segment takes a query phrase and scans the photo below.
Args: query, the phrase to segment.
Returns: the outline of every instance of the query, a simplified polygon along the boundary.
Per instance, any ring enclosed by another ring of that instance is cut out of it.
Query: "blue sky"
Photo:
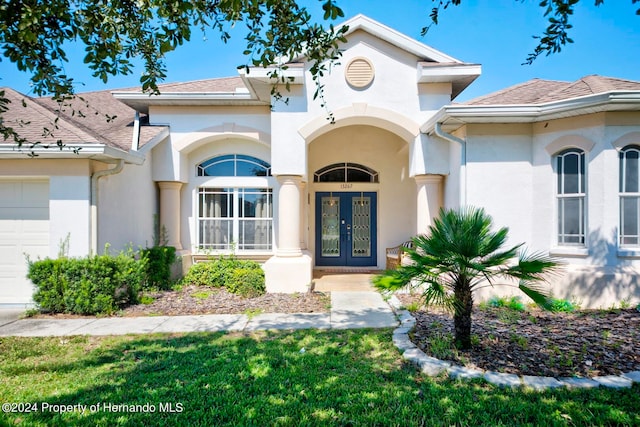
[[[433,27],[425,37],[420,36],[421,28],[429,22],[429,13],[432,3],[426,0],[359,0],[337,0],[345,13],[345,19],[361,13],[462,61],[482,64],[482,76],[458,97],[456,101],[462,101],[537,77],[547,79],[573,81],[583,76],[592,74],[640,80],[640,17],[634,14],[639,5],[633,5],[630,0],[608,0],[600,7],[594,7],[594,0],[582,0],[576,8],[571,36],[575,43],[564,48],[561,53],[539,58],[533,65],[520,65],[537,44],[532,35],[542,33],[547,24],[537,0],[466,0],[462,6],[452,7],[442,12],[439,25]],[[236,75],[236,67],[246,62],[242,54],[244,49],[242,28],[238,27],[227,44],[223,44],[213,31],[205,41],[198,32],[189,44],[170,54],[167,59],[168,71],[167,83]],[[131,76],[113,78],[106,85],[92,77],[82,61],[82,47],[69,50],[72,61],[65,66],[66,72],[85,84],[78,87],[77,92],[138,86],[139,69]],[[0,64],[0,86],[9,86],[24,93],[29,93],[28,76],[18,72],[5,58]],[[303,0],[302,3],[310,6],[316,17],[321,18],[321,2],[312,0]]]

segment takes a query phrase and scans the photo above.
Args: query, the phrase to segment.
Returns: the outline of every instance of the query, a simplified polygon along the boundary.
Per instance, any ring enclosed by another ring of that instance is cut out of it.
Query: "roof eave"
[[[444,107],[421,127],[421,132],[430,133],[433,129],[436,123],[456,123],[459,127],[465,124],[476,123],[530,123],[608,111],[622,111],[627,110],[640,111],[640,91],[614,91],[542,104],[526,105],[450,105]]]
[[[38,158],[53,159],[89,159],[103,161],[123,160],[127,163],[131,164],[140,165],[144,163],[145,157],[143,154],[119,149],[101,144],[97,144],[93,143],[89,144],[85,143],[75,144],[71,143],[65,145],[61,148],[54,144],[50,145],[39,145],[32,147],[26,144],[20,147],[13,144],[6,144],[0,145],[0,159],[13,159],[26,158],[30,156],[34,156]]]
[[[452,100],[454,99],[476,79],[481,75],[482,67],[478,64],[467,64],[463,63],[457,64],[429,65],[422,63],[418,63],[417,69],[418,75],[418,83],[452,83]]]
[[[228,105],[257,105],[264,106],[265,102],[255,98],[250,92],[230,92],[200,93],[192,92],[172,93],[164,92],[158,95],[151,95],[142,93],[122,92],[111,92],[114,97],[128,106],[142,113],[148,114],[148,110],[150,106],[172,105],[183,106],[205,106]]]

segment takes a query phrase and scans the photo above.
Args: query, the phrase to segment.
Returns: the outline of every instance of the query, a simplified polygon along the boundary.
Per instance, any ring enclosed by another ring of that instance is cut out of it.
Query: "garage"
[[[26,256],[35,259],[39,257],[43,258],[49,255],[49,181],[40,179],[32,179],[10,180],[0,178],[0,306],[9,306],[22,307],[32,303],[33,285],[26,277],[27,271],[27,265]]]

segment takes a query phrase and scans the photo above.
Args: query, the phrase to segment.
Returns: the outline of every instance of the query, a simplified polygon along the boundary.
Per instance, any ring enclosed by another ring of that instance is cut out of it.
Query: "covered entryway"
[[[377,262],[377,225],[377,194],[373,192],[316,192],[316,249],[316,266],[375,266]]]
[[[11,306],[24,306],[32,303],[33,286],[26,277],[27,271],[27,264],[26,255],[33,259],[47,256],[49,252],[49,183],[45,180],[0,180],[0,305]]]

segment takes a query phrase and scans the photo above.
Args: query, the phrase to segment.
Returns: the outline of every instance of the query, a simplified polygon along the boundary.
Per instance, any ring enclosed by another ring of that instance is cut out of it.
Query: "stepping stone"
[[[565,385],[561,382],[555,378],[551,377],[537,376],[523,376],[522,378],[524,386],[534,389],[534,390],[541,391],[552,388],[564,387]]]
[[[632,385],[632,380],[619,376],[615,376],[611,375],[609,376],[594,377],[593,380],[597,382],[603,386],[611,388],[630,388]]]
[[[514,374],[510,374],[493,372],[489,371],[484,374],[485,380],[492,384],[502,387],[518,387],[522,385],[521,379],[518,375]]]

